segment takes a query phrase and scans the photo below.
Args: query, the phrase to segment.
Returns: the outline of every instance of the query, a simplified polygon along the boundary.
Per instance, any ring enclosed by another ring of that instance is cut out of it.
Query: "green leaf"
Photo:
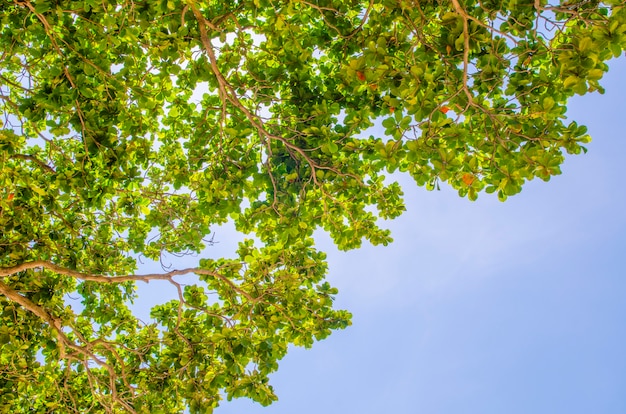
[[[396,124],[394,118],[387,118],[382,121],[382,126],[387,129],[395,128]]]
[[[48,2],[42,1],[38,1],[34,8],[36,13],[43,14],[50,10],[51,8],[51,4]]]

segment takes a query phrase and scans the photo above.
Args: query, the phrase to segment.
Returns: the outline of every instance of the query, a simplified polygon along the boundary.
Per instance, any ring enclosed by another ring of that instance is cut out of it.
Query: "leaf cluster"
[[[335,290],[325,280],[325,255],[314,247],[313,232],[326,230],[340,249],[358,248],[363,241],[387,245],[392,237],[377,223],[403,213],[402,190],[385,176],[396,171],[410,174],[417,184],[431,190],[445,182],[473,201],[481,192],[496,193],[500,201],[520,192],[526,181],[558,175],[565,153],[579,154],[590,139],[584,126],[565,120],[568,98],[598,90],[609,59],[623,55],[626,44],[626,8],[620,0],[560,2],[503,0],[474,1],[346,0],[110,0],[17,0],[0,5],[0,301],[0,411],[17,412],[210,412],[222,399],[245,396],[267,405],[277,398],[267,380],[291,344],[307,346],[350,324],[349,312],[332,309]],[[199,260],[197,267],[154,275],[135,275],[138,256],[158,260],[167,254],[197,254],[212,243],[211,229],[230,220],[251,239],[241,243],[233,258]],[[138,281],[166,284],[175,291],[178,299],[153,307],[150,321],[140,321],[130,310]]]

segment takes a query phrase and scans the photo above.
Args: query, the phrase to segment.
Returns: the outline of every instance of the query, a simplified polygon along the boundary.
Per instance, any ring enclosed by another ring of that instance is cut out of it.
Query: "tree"
[[[574,95],[603,90],[599,83],[611,58],[621,56],[626,46],[626,9],[620,0],[574,0],[551,6],[545,1],[481,1],[335,0],[134,1],[4,0],[1,6],[0,106],[4,114],[0,126],[0,408],[9,412],[210,412],[220,399],[245,396],[267,405],[277,398],[267,380],[291,344],[307,346],[350,324],[350,313],[331,307],[336,290],[325,281],[325,254],[315,249],[312,232],[322,227],[341,249],[358,248],[363,239],[378,245],[392,240],[376,221],[396,217],[404,211],[400,187],[384,178],[396,170],[410,174],[418,185],[433,189],[445,182],[473,201],[482,190],[504,199],[519,192],[526,181],[559,174],[564,152],[579,154],[589,140],[585,127],[565,120],[567,99]],[[158,260],[165,254],[199,253],[210,243],[211,227],[229,221],[251,238],[240,244],[236,258],[200,259],[195,268],[135,275],[141,257]],[[179,298],[151,309],[152,321],[141,321],[128,310],[138,281],[169,284]],[[385,128],[384,137],[367,136],[375,123]]]

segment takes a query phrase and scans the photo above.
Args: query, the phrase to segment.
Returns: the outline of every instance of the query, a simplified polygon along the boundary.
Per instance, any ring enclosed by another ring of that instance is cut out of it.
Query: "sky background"
[[[606,95],[593,94],[572,99],[568,117],[588,126],[593,140],[586,155],[568,156],[560,175],[548,182],[536,181],[526,184],[522,192],[501,204],[495,195],[482,194],[475,203],[461,198],[446,185],[433,193],[417,187],[408,176],[393,175],[403,186],[408,210],[397,220],[385,223],[396,241],[387,247],[366,245],[357,251],[339,252],[325,233],[316,233],[320,249],[328,253],[330,283],[340,289],[335,306],[353,312],[353,325],[314,345],[312,349],[293,348],[270,379],[280,400],[267,408],[245,399],[222,403],[216,414],[409,413],[448,414],[583,413],[624,414],[626,410],[626,137],[626,60],[613,61],[604,82]],[[217,244],[206,251],[209,257],[232,256],[241,237],[227,226],[216,231]],[[138,303],[147,315],[148,303],[162,302],[158,295],[150,294]]]

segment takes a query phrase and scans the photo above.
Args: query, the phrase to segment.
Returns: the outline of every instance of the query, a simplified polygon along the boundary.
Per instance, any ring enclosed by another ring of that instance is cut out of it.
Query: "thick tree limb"
[[[113,367],[100,359],[89,349],[93,344],[81,336],[79,332],[72,328],[73,332],[85,343],[85,347],[79,346],[67,337],[63,330],[63,325],[61,319],[54,317],[46,310],[18,292],[5,283],[0,280],[0,293],[12,302],[16,303],[35,315],[48,324],[56,334],[58,342],[60,358],[63,359],[70,357],[66,352],[66,347],[73,350],[84,357],[92,360],[109,371],[112,393],[112,398],[126,408],[128,412],[135,413],[135,410],[126,402],[118,397],[114,380],[117,376]],[[87,370],[89,370],[87,363],[83,362]]]
[[[62,330],[62,324],[61,320],[50,315],[46,310],[29,299],[20,294],[4,282],[0,281],[0,294],[4,295],[9,300],[20,305],[37,316],[49,325],[54,330],[59,341],[61,358],[65,356],[65,346],[70,344],[71,342],[65,335]]]
[[[31,261],[16,266],[0,268],[0,277],[10,276],[20,272],[32,269],[43,268],[53,272],[85,281],[91,281],[101,283],[122,283],[132,281],[141,281],[147,283],[152,280],[161,280],[172,281],[173,277],[192,273],[211,276],[225,283],[238,293],[250,301],[255,301],[249,294],[241,289],[229,279],[218,273],[204,269],[196,268],[188,268],[180,270],[175,270],[165,273],[158,273],[139,275],[130,275],[112,276],[98,275],[80,272],[70,269],[62,267],[46,261]]]

